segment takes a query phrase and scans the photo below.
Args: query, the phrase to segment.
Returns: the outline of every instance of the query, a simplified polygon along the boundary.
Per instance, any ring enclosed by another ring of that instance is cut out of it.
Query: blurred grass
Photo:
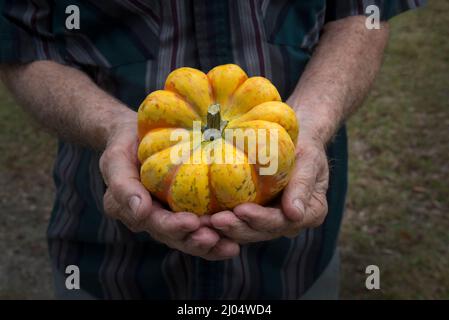
[[[424,299],[433,298],[449,298],[449,85],[449,1],[430,0],[427,7],[398,16],[391,21],[391,37],[383,67],[372,92],[363,107],[349,122],[350,152],[350,184],[346,215],[341,239],[343,266],[343,298],[367,298],[371,299],[410,298]],[[381,271],[381,291],[371,291],[365,289],[365,267],[370,264],[378,265]]]
[[[391,21],[391,38],[384,65],[371,94],[362,108],[349,122],[350,150],[350,184],[346,215],[340,240],[342,255],[342,299],[449,298],[449,92],[449,1],[433,0],[426,8],[404,14]],[[55,139],[38,129],[5,92],[0,88],[0,251],[4,254],[0,263],[0,298],[48,298],[52,296],[50,270],[46,250],[45,231],[52,200],[53,187],[50,175],[56,144]],[[373,292],[365,289],[365,267],[370,264],[379,265],[381,272],[381,289]]]
[[[45,133],[35,125],[6,92],[0,85],[0,250],[1,254],[0,263],[0,299],[44,299],[53,298],[52,281],[45,234],[51,209],[54,189],[51,177],[51,169],[56,151],[56,140]]]

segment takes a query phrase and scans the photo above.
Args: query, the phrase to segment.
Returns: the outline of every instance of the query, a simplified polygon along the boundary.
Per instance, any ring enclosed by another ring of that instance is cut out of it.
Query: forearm
[[[314,138],[318,138],[325,143],[329,142],[342,123],[360,106],[367,94],[380,68],[384,50],[388,40],[388,27],[386,23],[382,24],[380,30],[366,30],[364,17],[351,17],[329,23],[324,28],[323,34],[306,69],[288,102],[297,112],[302,129],[300,135],[310,135]]]
[[[56,134],[62,139],[101,150],[105,147],[108,137],[116,125],[121,121],[131,120],[135,117],[132,111],[98,87],[87,75],[78,70],[48,61],[40,61],[22,65],[3,65],[0,69],[1,78],[22,106],[33,115],[36,120],[47,129]]]

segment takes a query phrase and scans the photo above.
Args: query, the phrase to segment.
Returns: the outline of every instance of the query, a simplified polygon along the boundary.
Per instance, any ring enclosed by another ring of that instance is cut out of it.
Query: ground
[[[449,147],[449,1],[432,0],[426,8],[404,14],[391,21],[391,39],[382,70],[369,97],[360,110],[348,123],[350,143],[350,184],[345,218],[340,239],[342,258],[342,299],[358,299],[449,298]],[[4,89],[0,88],[0,250],[0,299],[31,298],[49,299],[53,297],[45,234],[54,192],[51,176],[52,164],[56,148],[56,140],[37,127],[14,102]],[[379,266],[381,273],[381,289],[370,291],[365,288],[365,267],[371,264]]]

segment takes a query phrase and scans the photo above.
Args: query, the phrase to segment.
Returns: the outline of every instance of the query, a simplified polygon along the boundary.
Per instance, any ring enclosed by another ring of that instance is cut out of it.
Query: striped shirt
[[[7,63],[51,60],[80,69],[90,76],[99,86],[135,110],[149,92],[162,88],[167,75],[175,68],[187,66],[207,71],[218,64],[233,63],[240,65],[250,76],[260,75],[271,79],[285,101],[295,87],[320,38],[320,32],[326,22],[364,13],[369,4],[379,5],[382,21],[423,3],[417,0],[336,1],[328,0],[216,0],[212,1],[200,0],[112,0],[108,1],[70,0],[44,0],[24,1],[0,0],[0,62]],[[64,272],[66,266],[73,264],[80,268],[81,288],[95,297],[105,299],[124,299],[135,298],[158,299],[178,298],[185,299],[297,299],[311,286],[327,265],[335,250],[342,216],[347,185],[347,144],[345,128],[342,127],[326,151],[331,162],[330,183],[327,195],[330,212],[321,227],[305,230],[293,239],[284,238],[242,246],[240,256],[226,261],[211,262],[173,250],[155,241],[146,233],[131,233],[121,222],[105,217],[102,203],[105,187],[99,169],[99,153],[64,141],[60,142],[54,169],[56,196],[48,231],[49,251],[55,269]],[[80,30],[66,30],[66,8],[74,4],[80,9]]]

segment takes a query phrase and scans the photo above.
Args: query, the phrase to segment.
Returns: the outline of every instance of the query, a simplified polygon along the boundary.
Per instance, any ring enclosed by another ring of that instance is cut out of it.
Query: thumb
[[[150,212],[152,205],[152,200],[150,194],[141,183],[138,170],[137,162],[130,158],[127,152],[120,149],[107,149],[100,160],[100,168],[109,191],[118,203],[132,219],[138,222],[142,221]]]
[[[287,218],[293,221],[300,222],[304,219],[305,209],[309,202],[315,185],[317,172],[316,172],[314,163],[310,161],[297,160],[292,175],[291,179],[288,184],[283,193],[282,200],[282,209]]]

